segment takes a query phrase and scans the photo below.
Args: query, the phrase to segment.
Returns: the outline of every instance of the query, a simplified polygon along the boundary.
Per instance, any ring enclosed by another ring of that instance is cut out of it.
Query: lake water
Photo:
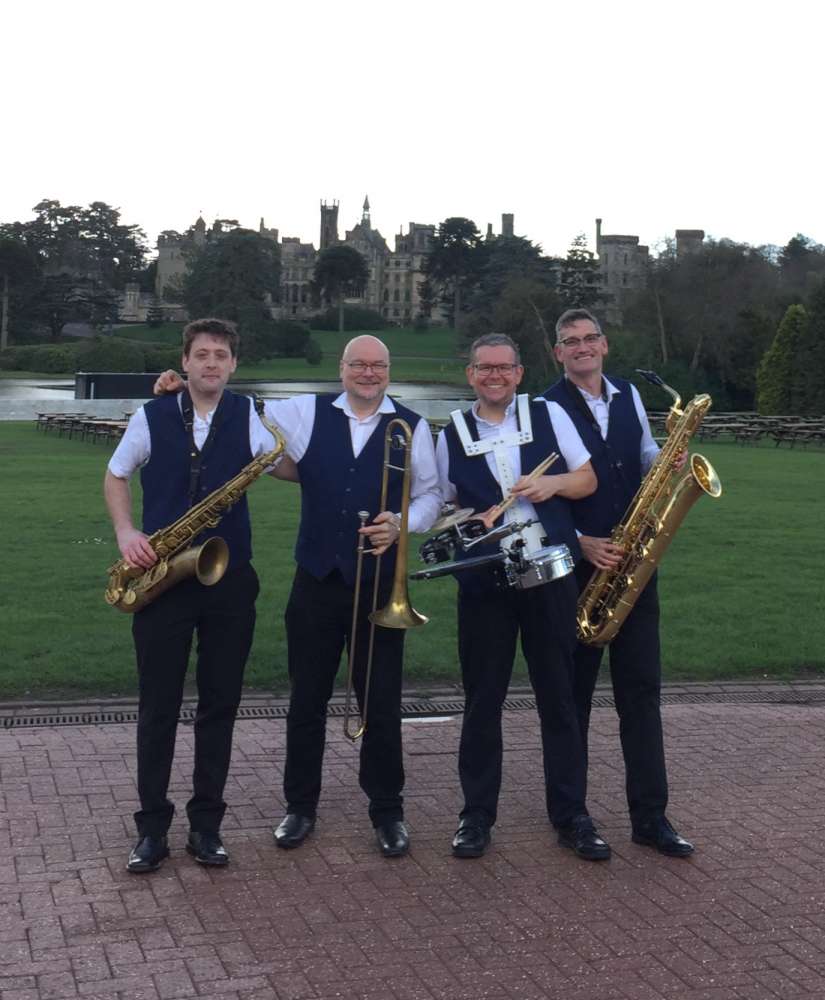
[[[0,399],[14,400],[31,399],[44,399],[53,400],[74,399],[74,381],[63,379],[0,379]],[[308,381],[304,382],[282,381],[238,381],[230,383],[231,387],[239,391],[254,391],[268,397],[281,397],[304,393],[332,392],[339,388],[338,381]],[[389,393],[401,399],[462,399],[471,398],[473,394],[469,387],[455,387],[438,384],[390,383]]]

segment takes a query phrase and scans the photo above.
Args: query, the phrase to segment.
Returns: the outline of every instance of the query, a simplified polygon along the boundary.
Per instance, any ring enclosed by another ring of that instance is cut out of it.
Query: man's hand
[[[511,493],[534,504],[548,500],[555,495],[560,487],[560,477],[556,475],[542,475],[531,479],[526,476],[521,476],[512,489]]]
[[[166,370],[159,375],[154,385],[153,391],[156,396],[167,394],[173,394],[181,391],[185,387],[185,382],[177,372],[173,370]]]
[[[117,542],[122,556],[130,564],[144,569],[148,569],[157,562],[157,556],[149,543],[146,535],[133,527],[120,529],[117,533]]]
[[[607,570],[615,568],[620,562],[624,554],[623,549],[611,542],[610,538],[603,538],[581,535],[579,539],[583,554],[587,561],[600,569]]]
[[[469,520],[480,520],[483,524],[486,530],[489,531],[494,527],[496,521],[500,515],[496,513],[500,505],[496,504],[487,509],[488,510],[475,515]]]
[[[400,524],[397,515],[388,511],[384,511],[376,516],[371,524],[360,529],[358,533],[367,537],[372,547],[368,551],[377,556],[381,555],[400,537]]]
[[[672,466],[674,472],[681,472],[687,463],[688,455],[687,449],[684,449],[680,452],[679,452],[673,461]]]

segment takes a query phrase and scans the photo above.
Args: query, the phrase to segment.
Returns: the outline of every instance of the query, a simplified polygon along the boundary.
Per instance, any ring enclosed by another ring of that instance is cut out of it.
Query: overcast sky
[[[319,200],[339,200],[339,234],[359,220],[365,193],[370,197],[373,223],[390,242],[399,228],[462,214],[499,232],[501,212],[515,213],[515,232],[542,244],[547,252],[563,254],[575,234],[585,232],[593,245],[594,217],[601,216],[605,233],[632,233],[654,248],[677,228],[702,228],[710,235],[755,244],[783,244],[798,231],[825,243],[822,149],[822,7],[815,2],[734,0],[588,2],[452,0],[314,2],[145,0],[141,3],[29,0],[9,4],[2,21],[0,221],[25,220],[42,197],[77,205],[100,199],[120,208],[124,222],[141,224],[153,242],[160,229],[185,229],[201,211],[209,224],[216,215],[255,228],[261,216],[284,235],[318,243]]]

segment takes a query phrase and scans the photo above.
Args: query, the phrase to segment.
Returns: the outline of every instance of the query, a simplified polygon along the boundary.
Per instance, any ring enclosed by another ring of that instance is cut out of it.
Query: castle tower
[[[371,229],[370,206],[368,196],[366,196],[363,205],[361,224],[367,229]]]
[[[597,217],[595,221],[596,225],[596,255],[601,257],[601,237],[602,219]]]
[[[337,223],[338,221],[338,209],[339,203],[334,200],[330,206],[324,201],[320,202],[321,223],[320,232],[319,249],[323,250],[339,242]]]
[[[677,257],[681,257],[687,254],[698,252],[701,248],[706,233],[702,230],[677,229],[675,232]]]
[[[512,238],[514,235],[514,215],[511,213],[503,213],[502,216],[501,233],[502,237],[507,237]]]

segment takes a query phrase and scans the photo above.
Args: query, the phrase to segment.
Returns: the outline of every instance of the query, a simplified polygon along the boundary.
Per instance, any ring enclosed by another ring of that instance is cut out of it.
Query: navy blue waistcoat
[[[613,395],[610,402],[607,439],[603,439],[595,418],[585,416],[587,405],[576,386],[563,377],[545,392],[544,397],[561,405],[572,419],[588,451],[598,480],[598,487],[594,494],[574,502],[572,506],[576,528],[583,534],[599,537],[608,537],[614,527],[621,519],[641,482],[641,449],[642,427],[634,405],[630,382],[609,375],[609,380],[620,392]],[[584,409],[577,402],[572,393],[579,394]]]
[[[144,406],[151,438],[150,459],[141,471],[143,494],[143,531],[150,534],[173,523],[189,509],[190,444],[177,396],[169,395],[152,400]],[[218,421],[216,432],[203,453],[199,489],[192,506],[232,478],[252,459],[249,437],[250,399],[225,390],[213,419]],[[229,569],[249,563],[251,557],[251,530],[246,495],[221,518],[216,528],[207,529],[196,538],[196,545],[214,535],[224,538],[230,549]]]
[[[489,468],[486,455],[466,456],[454,425],[450,423],[445,429],[449,458],[449,480],[456,486],[458,507],[471,507],[480,513],[502,500],[501,488]],[[548,475],[567,472],[568,468],[559,447],[546,406],[542,403],[530,402],[533,441],[520,448],[522,474],[527,475],[552,452],[560,453],[558,459],[547,472]],[[535,509],[550,545],[567,544],[574,560],[579,560],[581,553],[575,530],[569,501],[555,495],[549,500],[534,505]],[[459,584],[467,591],[478,590],[483,578],[482,574],[468,572],[456,574]],[[485,546],[476,545],[466,556],[474,556],[499,550],[498,542]],[[470,409],[464,415],[472,437],[478,439],[475,417]],[[461,558],[461,553],[456,553],[456,558]]]
[[[312,435],[307,450],[298,464],[301,486],[301,519],[295,551],[296,563],[320,581],[337,568],[349,586],[355,583],[359,520],[358,511],[365,510],[370,514],[369,524],[379,512],[383,467],[385,429],[388,422],[396,417],[405,419],[413,431],[421,417],[394,401],[396,413],[383,414],[357,458],[354,456],[348,418],[342,409],[332,405],[337,395],[317,395]],[[401,507],[403,472],[396,470],[389,470],[386,510],[400,512]],[[381,564],[382,577],[394,571],[396,546],[392,546],[383,556]],[[365,581],[374,578],[375,557],[363,559],[362,577]],[[393,447],[390,451],[390,463],[404,467],[404,450]]]

